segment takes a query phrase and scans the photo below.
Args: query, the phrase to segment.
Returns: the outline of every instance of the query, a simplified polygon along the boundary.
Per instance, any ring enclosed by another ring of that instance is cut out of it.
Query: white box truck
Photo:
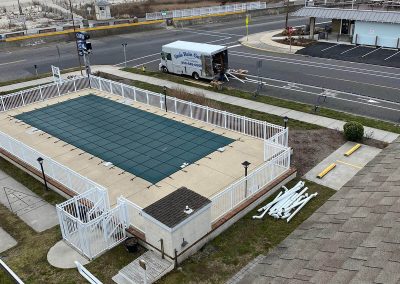
[[[200,78],[211,80],[218,78],[222,78],[228,69],[228,52],[227,47],[218,45],[212,45],[208,44],[182,41],[176,41],[162,46],[161,61],[158,68],[162,71],[177,74],[182,74],[191,76],[197,80]]]

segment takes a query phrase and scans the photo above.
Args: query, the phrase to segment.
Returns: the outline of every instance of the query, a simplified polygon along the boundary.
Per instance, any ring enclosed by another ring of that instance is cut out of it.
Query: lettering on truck
[[[173,55],[176,60],[181,59],[178,61],[180,65],[191,66],[199,68],[202,68],[201,57],[199,54],[186,51],[179,52]]]

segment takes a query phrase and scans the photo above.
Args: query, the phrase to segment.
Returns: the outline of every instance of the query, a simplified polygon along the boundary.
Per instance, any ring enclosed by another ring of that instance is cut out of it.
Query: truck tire
[[[199,74],[197,72],[193,72],[192,76],[195,80],[199,80],[200,78]]]
[[[162,66],[161,70],[162,70],[163,73],[168,73],[168,70],[166,66]]]

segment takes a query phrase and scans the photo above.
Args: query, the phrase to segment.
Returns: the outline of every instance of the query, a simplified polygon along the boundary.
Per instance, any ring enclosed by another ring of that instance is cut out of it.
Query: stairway
[[[153,283],[154,282],[173,269],[173,263],[165,259],[163,259],[157,254],[151,251],[148,251],[142,255],[126,266],[120,270],[118,274],[111,279],[118,284],[140,284],[145,283],[143,278],[144,274],[143,268],[139,264],[139,260],[145,260],[147,267],[147,284]]]

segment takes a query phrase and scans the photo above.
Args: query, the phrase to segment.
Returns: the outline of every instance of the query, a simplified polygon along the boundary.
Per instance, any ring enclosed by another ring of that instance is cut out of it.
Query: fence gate
[[[108,199],[107,192],[99,189],[92,189],[61,204],[57,205],[57,209],[61,230],[64,240],[85,256],[92,259],[122,242],[127,238],[125,230],[127,226],[125,203],[118,204],[115,208],[110,209],[108,205]]]

